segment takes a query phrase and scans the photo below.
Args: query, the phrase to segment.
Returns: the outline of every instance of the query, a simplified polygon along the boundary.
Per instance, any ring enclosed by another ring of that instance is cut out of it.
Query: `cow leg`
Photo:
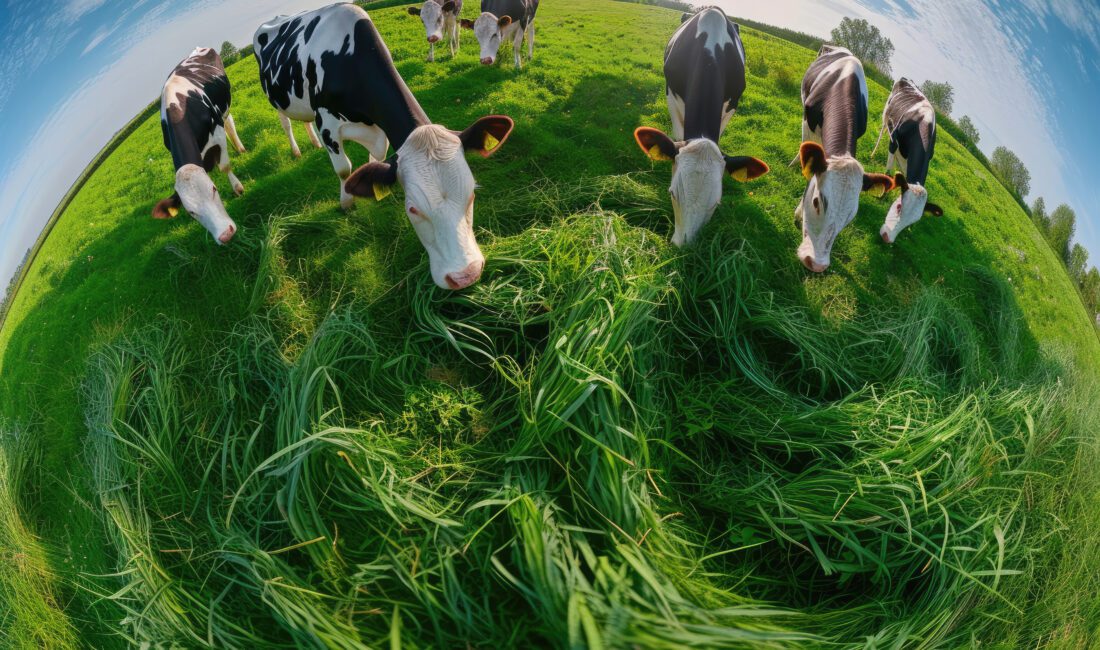
[[[239,153],[244,153],[246,150],[238,135],[232,115],[227,113],[224,122],[224,128],[230,140]]]
[[[527,36],[528,40],[529,60],[533,60],[533,53],[535,41],[535,30],[533,20],[528,27],[528,32]]]
[[[673,93],[670,90],[666,95],[667,102],[672,125],[672,136],[675,141],[681,141],[684,137],[684,103]]]
[[[447,18],[445,30],[449,37],[450,50],[452,58],[456,56],[458,49],[458,43],[459,37],[457,17],[451,17]]]
[[[429,43],[429,52],[428,56],[426,60],[428,62],[434,62],[434,51],[435,43]]]
[[[312,144],[317,148],[324,148],[318,137],[312,122],[306,122],[305,125],[307,133]]]
[[[230,160],[228,153],[228,148],[225,143],[223,134],[220,150],[219,169],[226,174],[234,191],[235,195],[240,196],[244,191],[243,185],[232,171]]]
[[[301,152],[295,139],[291,119],[281,112],[279,112],[280,121],[291,145],[292,153],[295,158],[301,158]]]
[[[389,147],[388,139],[384,131],[380,127],[361,124],[347,124],[342,131],[342,135],[345,139],[354,141],[367,148],[370,153],[370,162],[384,161]]]
[[[334,169],[340,180],[340,205],[344,210],[348,210],[354,205],[354,196],[345,191],[344,182],[353,170],[352,165],[344,150],[342,133],[344,124],[330,112],[324,109],[316,111],[316,124],[320,132],[321,139],[329,156]]]
[[[515,36],[513,45],[514,49],[514,56],[515,66],[517,69],[521,67],[522,63],[522,49],[524,33],[524,30],[517,25],[515,29]]]

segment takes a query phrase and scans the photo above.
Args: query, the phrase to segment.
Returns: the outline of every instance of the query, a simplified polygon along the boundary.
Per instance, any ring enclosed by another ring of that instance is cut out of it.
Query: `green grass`
[[[1100,473],[1095,471],[1100,344],[1063,269],[1015,201],[956,140],[943,133],[928,186],[948,216],[921,221],[889,248],[876,236],[887,204],[869,198],[837,244],[829,274],[809,277],[793,255],[800,237],[792,217],[804,180],[784,165],[798,148],[798,82],[813,52],[746,28],[750,86],[722,144],[725,151],[767,159],[774,171],[754,184],[727,183],[726,199],[695,248],[672,249],[667,167],[651,167],[629,135],[640,124],[667,128],[660,58],[678,12],[599,0],[558,0],[541,8],[536,59],[522,71],[480,67],[469,35],[458,58],[428,65],[420,24],[397,8],[371,11],[405,77],[434,120],[459,129],[485,113],[509,113],[518,127],[499,155],[470,163],[481,186],[475,221],[488,264],[482,283],[460,294],[432,287],[423,251],[394,198],[339,212],[337,180],[324,153],[310,148],[295,162],[248,58],[230,67],[235,117],[248,153],[233,157],[247,194],[226,204],[242,231],[222,249],[193,220],[152,221],[151,205],[170,192],[171,170],[155,118],[142,123],[95,170],[61,215],[27,273],[0,335],[0,420],[14,443],[0,447],[0,549],[8,560],[0,568],[0,629],[12,647],[167,645],[231,647],[485,646],[670,647],[1085,647],[1100,620]],[[871,114],[879,114],[888,91],[871,83]]]

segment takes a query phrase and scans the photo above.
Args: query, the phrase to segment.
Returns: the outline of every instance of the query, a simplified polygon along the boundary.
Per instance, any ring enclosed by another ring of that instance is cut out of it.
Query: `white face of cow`
[[[431,43],[435,43],[443,39],[444,13],[441,5],[433,0],[429,0],[420,8],[420,17],[424,24],[426,32],[427,40]]]
[[[406,213],[429,257],[432,278],[440,288],[456,290],[470,286],[478,280],[486,261],[478,246],[472,227],[475,183],[458,136],[437,124],[417,127],[397,153],[397,176],[404,189]]]
[[[480,57],[482,64],[491,65],[495,63],[501,44],[503,33],[511,20],[507,17],[501,19],[490,13],[483,13],[474,21],[473,30],[480,45]]]
[[[675,226],[672,243],[678,246],[690,243],[711,218],[722,197],[722,180],[725,170],[725,158],[716,143],[704,138],[688,141],[679,151],[675,159],[670,189],[675,219]]]
[[[891,207],[880,230],[880,235],[885,243],[892,244],[903,230],[921,219],[927,205],[928,197],[927,190],[918,184],[908,185],[908,189],[901,194]]]
[[[894,188],[894,180],[882,174],[866,174],[858,161],[847,155],[826,159],[824,150],[818,144],[807,142],[802,145],[800,152],[804,175],[808,178],[808,185],[803,197],[796,210],[796,216],[801,218],[804,238],[797,252],[800,261],[810,270],[816,273],[824,272],[831,263],[831,252],[838,234],[856,217],[861,192],[877,189],[884,193]]]
[[[181,167],[176,174],[175,188],[183,206],[215,239],[220,244],[227,244],[233,237],[237,228],[235,223],[229,216],[214,184],[205,170],[197,165],[189,164]]]

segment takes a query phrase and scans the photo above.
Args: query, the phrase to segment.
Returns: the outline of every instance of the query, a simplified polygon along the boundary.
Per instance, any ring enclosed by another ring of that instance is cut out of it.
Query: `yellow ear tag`
[[[376,183],[373,186],[373,192],[376,200],[380,201],[389,196],[392,192],[390,186]]]
[[[812,167],[812,162],[808,162],[802,166],[802,173],[806,180],[810,180],[813,176]]]
[[[663,153],[659,145],[655,145],[648,150],[649,157],[653,160],[658,161],[667,161],[672,159]]]
[[[174,218],[178,215],[179,211],[179,209],[175,207],[169,207],[167,211],[169,212],[170,217]]]
[[[486,152],[490,152],[494,150],[500,145],[500,141],[491,134],[487,132],[484,135],[484,143],[483,147]]]
[[[747,168],[741,168],[736,170],[731,174],[732,178],[740,182],[744,182],[748,181],[748,172]]]

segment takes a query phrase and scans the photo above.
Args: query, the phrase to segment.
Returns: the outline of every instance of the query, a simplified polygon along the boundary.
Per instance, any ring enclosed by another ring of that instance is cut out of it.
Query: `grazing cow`
[[[887,173],[891,172],[896,160],[902,173],[895,176],[895,182],[901,190],[901,194],[889,211],[879,233],[886,244],[893,243],[901,231],[920,220],[925,213],[942,216],[943,210],[935,204],[928,202],[928,194],[925,187],[930,163],[934,153],[937,132],[935,110],[929,101],[910,79],[902,78],[896,82],[884,109],[882,127],[875,147],[876,151],[884,132],[889,131],[890,137]]]
[[[219,54],[212,48],[196,48],[188,57],[177,65],[164,84],[161,100],[161,123],[165,147],[171,152],[175,171],[175,194],[157,203],[152,212],[154,218],[163,219],[175,217],[181,205],[221,244],[229,243],[238,229],[228,214],[209,174],[216,166],[227,175],[235,194],[240,195],[245,188],[231,171],[226,135],[240,153],[246,151],[236,132],[234,121],[230,114],[231,94],[230,84]]]
[[[516,69],[521,66],[521,55],[523,40],[526,34],[529,49],[528,58],[533,58],[535,32],[533,23],[540,0],[481,0],[481,14],[474,22],[467,19],[461,20],[461,27],[473,30],[480,45],[480,56],[482,65],[491,65],[495,62],[502,42],[513,41],[514,60]]]
[[[462,0],[426,0],[422,7],[408,7],[408,14],[415,16],[419,16],[424,24],[429,48],[428,62],[434,62],[434,52],[435,44],[446,37],[448,41],[452,58],[457,54],[460,39],[458,20],[462,7]]]
[[[441,288],[460,289],[477,282],[485,263],[472,229],[475,183],[463,151],[475,151],[485,158],[497,151],[511,133],[514,122],[505,116],[487,116],[460,133],[432,123],[397,71],[387,48],[366,11],[352,4],[337,4],[263,24],[255,34],[254,42],[262,86],[274,108],[293,120],[314,121],[341,182],[341,207],[351,209],[355,195],[383,199],[395,183],[403,185],[407,215],[428,254],[433,279]],[[368,149],[373,160],[354,171],[342,145],[345,140],[356,141]],[[396,153],[384,161],[390,142]]]
[[[894,188],[894,180],[883,174],[866,174],[862,166],[855,158],[857,140],[866,132],[868,113],[868,95],[863,66],[846,48],[825,45],[808,70],[802,83],[802,99],[804,108],[803,133],[799,157],[808,186],[795,212],[795,217],[802,220],[803,240],[797,256],[808,269],[819,274],[829,267],[832,247],[841,230],[853,220],[858,210],[860,193],[877,187],[883,195]]]
[[[726,156],[719,148],[718,141],[733,115],[746,86],[744,50],[737,25],[729,21],[720,8],[708,8],[685,20],[672,37],[665,51],[664,65],[667,101],[672,123],[673,137],[655,129],[642,126],[635,131],[635,140],[642,150],[654,160],[672,160],[673,170],[670,191],[674,210],[675,226],[672,242],[678,246],[690,243],[705,224],[709,222],[722,196],[722,177],[727,174],[740,181],[753,179],[769,172],[768,166],[756,158]]]

